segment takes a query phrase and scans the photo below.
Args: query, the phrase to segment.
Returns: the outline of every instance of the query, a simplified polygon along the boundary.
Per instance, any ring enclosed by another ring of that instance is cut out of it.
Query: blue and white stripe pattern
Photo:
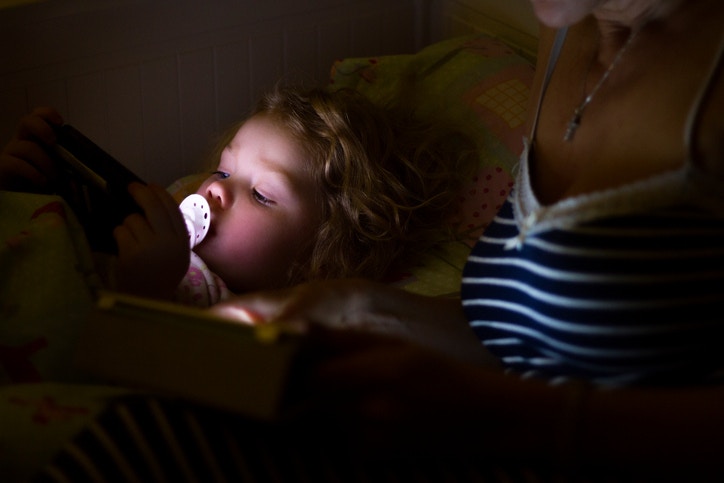
[[[714,378],[724,364],[724,219],[702,214],[701,210],[678,207],[662,207],[582,221],[577,224],[520,232],[514,213],[515,198],[512,194],[472,251],[464,271],[461,292],[464,309],[473,330],[487,348],[501,359],[507,368],[526,377],[541,377],[555,383],[577,376],[608,385],[639,383],[662,384],[705,381]]]

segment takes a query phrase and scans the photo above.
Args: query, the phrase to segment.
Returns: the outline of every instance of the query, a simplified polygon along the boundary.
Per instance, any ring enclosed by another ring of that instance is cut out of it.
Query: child
[[[187,229],[174,199],[159,186],[131,184],[129,191],[145,215],[131,215],[114,232],[119,251],[110,286],[120,291],[203,306],[211,305],[233,293],[284,287],[307,280],[348,277],[383,278],[401,254],[430,245],[457,199],[456,191],[470,161],[458,132],[421,121],[405,110],[378,107],[356,91],[279,87],[261,99],[251,116],[231,129],[213,154],[218,166],[196,191],[208,204],[211,222],[207,235],[193,250],[191,267]],[[52,177],[52,161],[37,144],[51,146],[55,139],[49,126],[63,121],[52,109],[40,109],[22,122],[16,138],[7,145],[0,160],[0,188],[11,189],[44,188]]]

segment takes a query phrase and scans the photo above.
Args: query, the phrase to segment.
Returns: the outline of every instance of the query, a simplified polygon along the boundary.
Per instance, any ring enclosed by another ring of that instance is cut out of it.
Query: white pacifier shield
[[[181,202],[180,207],[182,213],[184,217],[189,235],[189,239],[190,247],[192,248],[202,241],[208,232],[211,221],[210,211],[208,203],[204,197],[198,194],[193,194],[188,196]]]

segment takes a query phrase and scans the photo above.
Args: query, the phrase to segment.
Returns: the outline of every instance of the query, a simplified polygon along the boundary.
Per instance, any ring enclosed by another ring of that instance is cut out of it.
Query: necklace
[[[572,141],[576,131],[580,125],[583,112],[593,99],[600,88],[608,78],[613,70],[618,65],[624,54],[634,40],[641,28],[637,28],[631,32],[625,44],[620,49],[611,63],[591,91],[574,111],[573,115],[568,123],[566,131],[563,138],[564,141],[568,142]]]

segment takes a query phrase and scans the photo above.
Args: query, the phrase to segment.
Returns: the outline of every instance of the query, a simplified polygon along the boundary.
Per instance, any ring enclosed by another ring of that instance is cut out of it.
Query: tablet
[[[113,235],[113,229],[122,223],[127,216],[133,213],[142,213],[141,209],[128,193],[128,185],[132,182],[146,183],[143,180],[69,124],[55,127],[57,138],[56,153],[62,167],[62,176],[56,192],[63,197],[73,210],[84,229],[92,250],[112,254],[118,252]]]

